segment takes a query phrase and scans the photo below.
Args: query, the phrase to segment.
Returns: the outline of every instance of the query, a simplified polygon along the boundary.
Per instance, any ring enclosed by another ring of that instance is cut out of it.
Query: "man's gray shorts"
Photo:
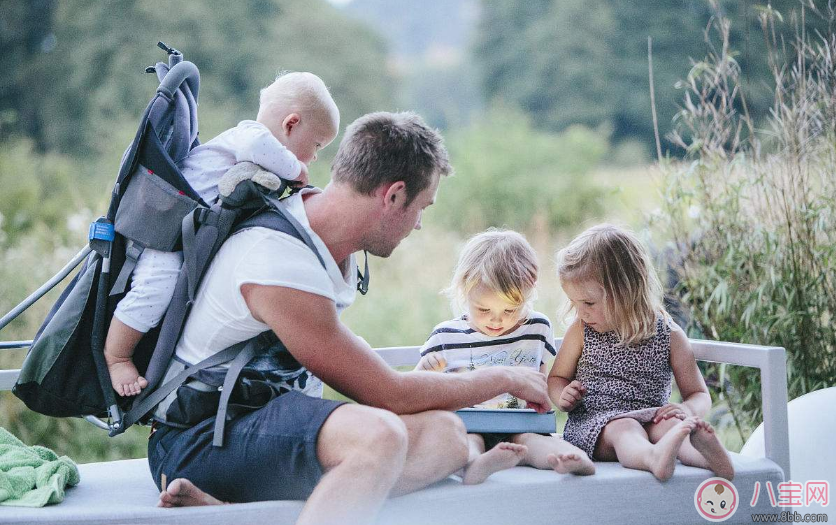
[[[317,439],[321,428],[328,416],[344,402],[313,398],[297,392],[289,392],[274,399],[264,407],[227,422],[224,447],[212,447],[215,417],[210,418],[189,429],[183,429],[162,425],[149,438],[148,459],[152,475],[159,488],[162,473],[169,481],[184,477],[214,497],[227,502],[242,502],[307,498],[323,474],[316,452]]]

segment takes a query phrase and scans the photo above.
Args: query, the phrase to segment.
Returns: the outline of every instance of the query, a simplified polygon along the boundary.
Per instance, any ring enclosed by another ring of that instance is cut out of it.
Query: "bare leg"
[[[467,434],[468,450],[468,460],[467,465],[471,464],[481,455],[485,453],[485,447],[484,438],[479,434]]]
[[[397,496],[416,491],[444,479],[465,467],[469,458],[469,449],[466,430],[460,418],[449,411],[428,411],[423,413],[400,416],[407,429],[409,446],[403,470],[390,495]]]
[[[401,474],[406,456],[408,438],[404,423],[390,412],[360,405],[343,405],[335,410],[321,428],[317,445],[317,454],[325,474],[308,499],[296,524],[357,524],[370,523]],[[161,494],[159,505],[163,507],[217,505],[223,503],[195,486],[188,479],[174,479]]]
[[[468,448],[465,428],[460,419],[450,412],[438,411],[398,417],[388,412],[360,405],[345,405],[335,410],[321,429],[318,445],[318,455],[325,474],[309,498],[297,523],[364,523],[372,521],[393,485],[392,495],[414,491],[440,480],[463,468],[468,462]],[[180,478],[170,482],[166,491],[161,493],[159,506],[166,507],[224,504],[195,486],[188,480]]]
[[[700,420],[697,427],[692,433],[690,437],[691,444],[701,455],[708,464],[707,468],[716,475],[730,481],[733,480],[735,472],[733,464],[726,450],[720,442],[713,428],[708,422]]]
[[[688,439],[684,441],[678,456],[682,463],[688,465],[710,470],[717,476],[732,480],[734,476],[734,466],[726,450],[720,442],[712,426],[707,422],[698,418],[696,426]],[[676,425],[678,420],[672,419],[649,425],[648,431],[651,441],[657,441],[670,428]]]
[[[602,431],[595,453],[603,459],[617,459],[625,467],[649,471],[656,477],[662,481],[669,479],[673,474],[677,455],[683,442],[696,426],[696,418],[689,418],[676,424],[661,437],[657,443],[651,444],[646,431],[638,421],[627,418],[610,421]]]
[[[463,484],[468,485],[479,484],[483,482],[493,473],[516,466],[523,460],[527,452],[527,447],[514,443],[500,443],[486,453],[484,439],[479,434],[468,434],[468,440],[471,445],[468,464],[462,477]]]
[[[525,445],[528,450],[523,463],[544,470],[551,469],[561,474],[572,473],[580,475],[590,475],[596,473],[594,464],[587,454],[573,445],[556,436],[546,436],[530,433],[514,435],[513,442]]]
[[[297,525],[320,524],[370,524],[402,473],[407,455],[408,437],[406,426],[402,420],[390,412],[361,405],[343,405],[335,410],[325,422],[320,431],[317,444],[317,455],[325,473],[308,499],[297,521]]]
[[[136,346],[145,334],[134,329],[123,323],[118,318],[113,317],[106,337],[104,354],[113,388],[121,396],[131,396],[139,394],[142,388],[147,387],[147,380],[141,376],[132,361],[132,357]]]

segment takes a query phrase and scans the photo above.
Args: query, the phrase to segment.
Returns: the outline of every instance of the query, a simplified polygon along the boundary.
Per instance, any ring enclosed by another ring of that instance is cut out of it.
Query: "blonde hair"
[[[466,311],[469,294],[475,287],[482,284],[499,295],[504,301],[519,308],[521,319],[530,313],[532,301],[536,298],[536,286],[538,274],[538,264],[536,254],[524,236],[515,231],[492,229],[473,236],[467,243],[461,253],[450,285],[445,291],[451,300],[454,310]]]
[[[587,230],[574,239],[568,246],[557,253],[558,275],[562,284],[592,281],[600,284],[604,291],[605,312],[608,322],[612,324],[621,344],[630,345],[644,341],[655,334],[658,316],[671,320],[663,305],[663,290],[648,252],[639,239],[630,231],[608,224],[601,224]]]
[[[294,72],[282,71],[271,84],[261,90],[257,120],[261,122],[266,119],[282,121],[286,115],[293,113],[311,114],[314,118],[333,126],[335,133],[339,128],[339,111],[327,87],[319,76],[308,72]]]

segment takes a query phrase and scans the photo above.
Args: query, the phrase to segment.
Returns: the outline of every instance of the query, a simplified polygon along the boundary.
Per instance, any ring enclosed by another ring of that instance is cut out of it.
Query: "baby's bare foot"
[[[707,422],[700,419],[691,434],[690,441],[693,446],[707,461],[710,469],[715,475],[731,481],[734,476],[734,467],[727,452],[719,440],[712,426]]]
[[[580,475],[590,475],[595,473],[594,463],[585,456],[577,453],[571,453],[567,454],[548,454],[547,461],[551,468],[556,472],[562,474],[572,473]]]
[[[169,483],[165,490],[161,491],[158,507],[175,507],[196,506],[219,505],[226,504],[198,488],[193,483],[186,479],[182,478],[178,478]]]
[[[109,373],[114,390],[121,396],[133,396],[139,394],[141,390],[147,386],[147,381],[144,377],[140,376],[137,369],[130,359],[129,360],[109,362],[108,367]]]
[[[692,433],[697,425],[698,418],[694,417],[690,417],[683,420],[671,429],[654,445],[652,455],[650,459],[650,470],[660,481],[665,481],[672,476],[675,468],[675,464],[679,450],[686,437]]]
[[[526,446],[512,443],[501,442],[492,449],[477,457],[471,464],[466,467],[463,479],[463,484],[467,485],[478,484],[483,482],[493,473],[516,466],[521,462],[528,450]]]

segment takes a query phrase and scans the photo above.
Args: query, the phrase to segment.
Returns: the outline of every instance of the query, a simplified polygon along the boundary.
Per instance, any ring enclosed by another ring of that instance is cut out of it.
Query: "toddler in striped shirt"
[[[461,253],[453,279],[447,290],[455,308],[463,312],[459,317],[437,325],[421,350],[421,358],[415,369],[448,373],[465,372],[488,366],[526,366],[545,372],[545,352],[555,355],[553,331],[548,317],[531,309],[536,293],[538,266],[535,251],[521,234],[512,231],[491,229],[471,238]],[[472,434],[468,435],[469,459],[462,475],[464,484],[479,484],[494,472],[522,464],[542,469],[552,469],[559,473],[593,474],[595,470],[593,463],[584,452],[556,436],[530,433],[514,434]],[[525,408],[524,402],[507,393],[478,405],[479,408]]]

